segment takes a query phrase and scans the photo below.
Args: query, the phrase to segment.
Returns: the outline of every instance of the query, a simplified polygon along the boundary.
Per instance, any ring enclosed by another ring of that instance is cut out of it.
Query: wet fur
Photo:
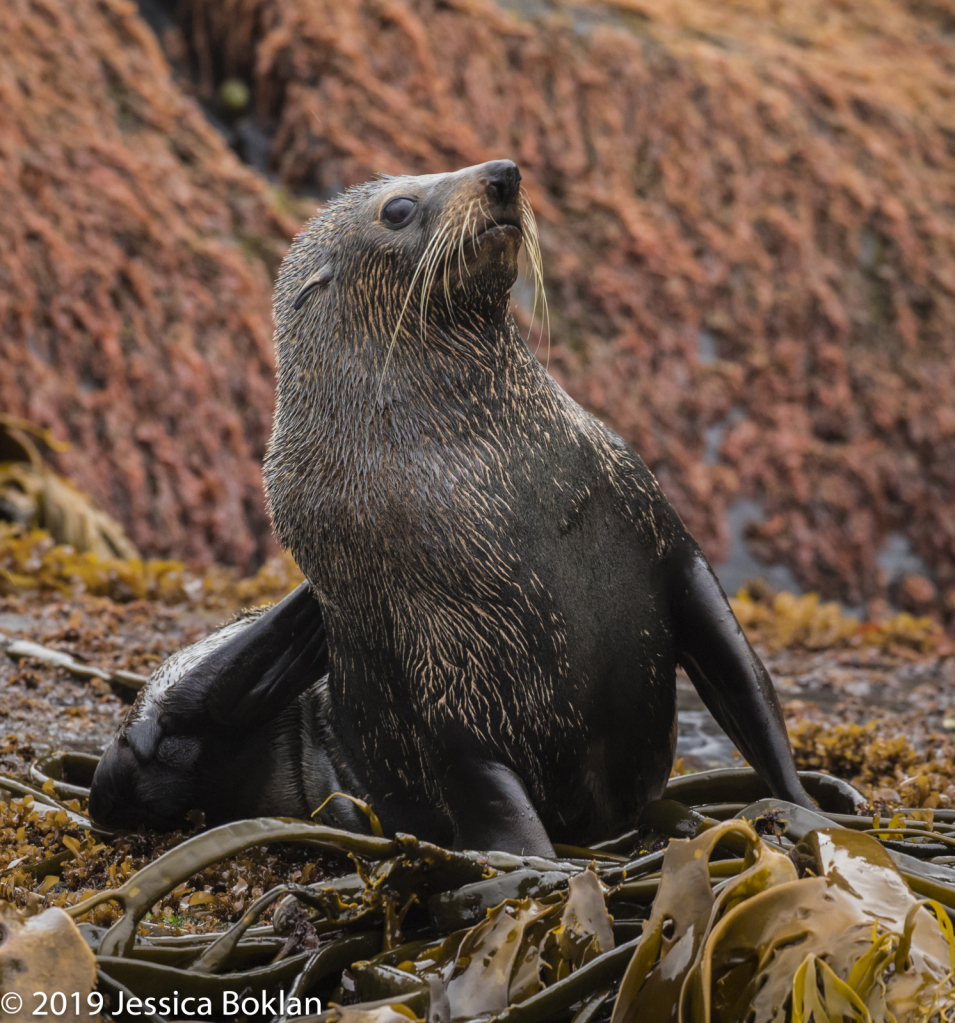
[[[810,804],[796,778],[778,704],[764,669],[746,642],[705,560],[639,455],[562,391],[529,352],[508,309],[521,235],[514,230],[478,231],[509,220],[530,238],[526,205],[519,195],[495,208],[486,165],[449,175],[372,181],[331,202],[296,240],[283,263],[275,294],[279,400],[264,474],[275,529],[304,571],[317,601],[313,614],[327,636],[327,678],[319,700],[293,693],[306,707],[284,728],[299,730],[309,712],[321,720],[319,739],[303,748],[325,756],[337,780],[372,803],[387,831],[411,831],[431,840],[547,852],[550,838],[584,844],[623,829],[664,789],[672,765],[676,731],[675,668],[683,662],[713,712],[777,794]],[[387,198],[407,192],[420,196],[415,223],[399,232],[383,229],[378,214]]]

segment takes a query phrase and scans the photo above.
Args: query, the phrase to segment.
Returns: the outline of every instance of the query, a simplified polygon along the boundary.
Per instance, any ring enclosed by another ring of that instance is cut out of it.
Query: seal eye
[[[381,212],[381,220],[390,227],[400,227],[405,225],[412,217],[417,207],[417,198],[406,196],[401,196],[392,199],[386,203]]]

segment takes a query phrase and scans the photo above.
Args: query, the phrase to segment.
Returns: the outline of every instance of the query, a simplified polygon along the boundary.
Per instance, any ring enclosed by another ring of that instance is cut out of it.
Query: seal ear
[[[310,294],[317,288],[326,288],[334,278],[334,268],[331,262],[326,262],[310,277],[306,281],[298,291],[292,303],[294,311],[298,311],[304,304]]]

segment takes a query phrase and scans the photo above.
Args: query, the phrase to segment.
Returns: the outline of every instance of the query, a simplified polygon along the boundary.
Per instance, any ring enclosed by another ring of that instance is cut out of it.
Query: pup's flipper
[[[303,584],[228,640],[215,647],[197,664],[184,673],[164,694],[160,722],[165,730],[175,734],[190,733],[214,723],[236,729],[243,729],[270,721],[295,698],[327,672],[328,652],[321,606],[311,592],[308,583]]]

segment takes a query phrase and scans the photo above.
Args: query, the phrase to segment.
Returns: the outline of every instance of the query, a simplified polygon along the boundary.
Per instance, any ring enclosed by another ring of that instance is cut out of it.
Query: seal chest
[[[548,853],[551,839],[587,844],[631,825],[648,801],[662,794],[672,765],[675,741],[675,666],[682,663],[718,720],[778,795],[811,805],[797,778],[772,683],[742,633],[711,570],[642,461],[623,441],[568,398],[530,354],[508,309],[520,245],[525,241],[539,276],[536,229],[513,162],[497,161],[450,174],[386,178],[353,188],[328,205],[297,238],[282,265],[276,293],[279,400],[264,474],[275,530],[306,574],[315,599],[279,606],[256,620],[255,628],[285,642],[284,668],[271,670],[268,687],[256,682],[233,639],[180,689],[194,708],[232,672],[232,691],[268,692],[269,706],[299,702],[295,725],[267,725],[280,738],[307,718],[315,726],[299,755],[302,792],[315,799],[334,784],[370,801],[386,829],[465,847]],[[320,700],[307,687],[328,667]],[[313,633],[328,639],[319,656]]]

